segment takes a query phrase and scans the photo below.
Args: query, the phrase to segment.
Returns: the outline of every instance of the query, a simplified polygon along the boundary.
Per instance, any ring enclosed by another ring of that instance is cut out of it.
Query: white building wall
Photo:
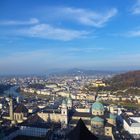
[[[124,129],[130,133],[130,134],[134,135],[135,134],[140,135],[140,127],[135,127],[132,125],[133,126],[129,126],[127,122],[124,120],[123,121],[124,125]]]
[[[129,117],[132,119],[140,123],[140,117]]]

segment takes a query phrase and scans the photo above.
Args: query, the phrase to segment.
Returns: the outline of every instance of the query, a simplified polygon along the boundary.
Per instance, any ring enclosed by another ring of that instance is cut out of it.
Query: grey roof
[[[42,111],[44,112],[42,113],[53,113],[60,114],[62,112],[58,109],[46,109]]]
[[[140,123],[130,118],[126,113],[122,113],[121,116],[128,124],[129,126],[134,127],[140,127]]]
[[[60,123],[50,122],[48,122],[50,121],[46,122],[40,117],[36,114],[32,116],[31,114],[30,118],[29,116],[27,120],[20,124],[18,125],[22,126],[26,126],[40,128],[47,128],[45,129],[50,128],[51,128],[52,124],[53,125],[56,127],[60,128]]]
[[[131,126],[134,127],[140,127],[140,123],[138,122],[136,123],[132,123]]]

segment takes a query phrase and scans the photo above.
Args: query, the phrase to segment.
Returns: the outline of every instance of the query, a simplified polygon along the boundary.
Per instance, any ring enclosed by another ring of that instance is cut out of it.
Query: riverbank
[[[0,84],[0,96],[4,94],[5,91],[10,89],[11,87],[11,85],[8,85]]]
[[[4,96],[10,96],[8,95],[12,96],[17,97],[22,97],[21,93],[19,91],[19,86],[13,86],[8,89],[9,90],[4,91],[3,97]]]
[[[36,97],[41,99],[45,99],[43,98],[50,100],[52,97],[51,96],[38,94],[33,93],[29,93],[21,91],[20,90],[20,94],[26,98],[32,98],[32,97],[36,98]]]

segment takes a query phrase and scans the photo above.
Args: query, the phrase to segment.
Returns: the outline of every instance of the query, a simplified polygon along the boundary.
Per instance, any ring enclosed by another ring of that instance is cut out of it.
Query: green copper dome
[[[98,122],[103,122],[105,121],[101,118],[97,116],[95,118],[94,116],[91,120],[91,121]]]
[[[92,104],[92,110],[97,110],[104,111],[104,106],[98,101],[96,101],[96,102]]]
[[[117,116],[115,114],[111,114],[110,112],[110,119],[114,119],[115,120]]]

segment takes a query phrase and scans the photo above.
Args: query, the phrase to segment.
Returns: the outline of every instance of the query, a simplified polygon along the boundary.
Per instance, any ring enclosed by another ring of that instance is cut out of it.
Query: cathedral
[[[112,135],[112,129],[115,125],[116,127],[116,117],[117,115],[113,113],[110,113],[109,109],[105,108],[102,103],[101,103],[98,101],[94,102],[89,110],[80,112],[81,111],[77,111],[73,106],[73,102],[71,98],[70,97],[65,100],[62,101],[61,109],[52,110],[48,110],[40,112],[38,114],[43,120],[47,121],[49,120],[55,122],[60,122],[63,129],[64,128],[71,128],[75,127],[79,119],[82,119],[84,122],[87,128],[93,133],[97,135],[113,136]]]
[[[98,136],[107,136],[111,137],[112,135],[112,130],[115,125],[116,127],[116,116],[118,116],[114,113],[111,113],[109,109],[103,105],[100,101],[96,101],[92,104],[90,109],[83,109],[83,111],[80,111],[73,106],[73,102],[71,98],[69,97],[66,99],[62,100],[62,103],[59,108],[54,109],[50,108],[47,108],[47,107],[36,113],[36,115],[40,118],[45,122],[54,122],[59,123],[61,124],[61,128],[67,128],[71,129],[76,126],[77,123],[79,119],[82,119],[88,129],[89,130],[94,134]],[[10,102],[10,118],[13,124],[16,123],[21,123],[25,121],[25,119],[28,123],[28,115],[29,115],[28,111],[24,105],[20,104],[14,109],[13,108],[13,104],[11,99]]]

